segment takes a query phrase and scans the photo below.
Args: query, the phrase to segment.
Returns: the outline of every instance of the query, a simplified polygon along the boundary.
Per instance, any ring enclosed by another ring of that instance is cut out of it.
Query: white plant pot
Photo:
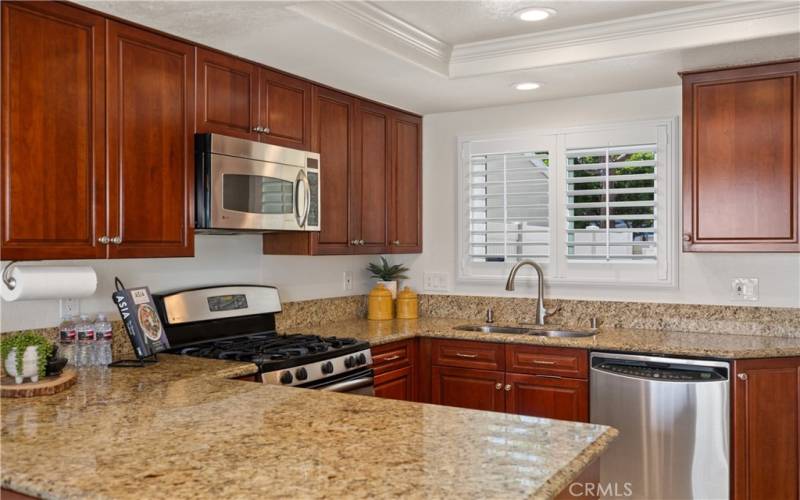
[[[392,298],[392,299],[396,299],[397,293],[398,283],[395,279],[395,281],[383,281],[379,280],[376,284],[381,284],[391,292]]]
[[[4,362],[5,371],[15,379],[15,383],[19,384],[23,383],[24,378],[30,378],[30,382],[38,382],[39,378],[38,371],[38,348],[35,346],[28,346],[25,351],[23,358],[22,374],[18,374],[16,368],[16,348],[12,349]]]

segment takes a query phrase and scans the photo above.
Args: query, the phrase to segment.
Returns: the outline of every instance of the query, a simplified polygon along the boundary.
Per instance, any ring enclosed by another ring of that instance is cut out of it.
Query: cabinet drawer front
[[[509,372],[556,375],[575,378],[588,378],[588,351],[581,349],[546,347],[515,345],[507,348],[507,366]]]
[[[490,370],[502,370],[505,365],[504,353],[505,349],[503,344],[455,340],[437,340],[433,342],[432,357],[432,363],[436,365],[460,367]]]
[[[377,346],[371,349],[373,362],[373,370],[378,374],[393,370],[413,364],[414,352],[414,344],[413,340],[406,340]]]

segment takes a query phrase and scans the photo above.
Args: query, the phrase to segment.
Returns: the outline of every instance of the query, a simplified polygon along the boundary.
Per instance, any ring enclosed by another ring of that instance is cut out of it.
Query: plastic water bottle
[[[96,341],[96,364],[100,366],[106,366],[112,362],[112,351],[111,347],[112,343],[112,326],[104,314],[98,314],[94,324],[94,328]]]
[[[94,325],[89,319],[89,315],[81,315],[76,327],[77,341],[76,366],[81,367],[86,367],[93,366],[95,363],[94,349],[95,351],[95,338]]]
[[[67,359],[69,365],[75,365],[76,337],[75,324],[74,317],[72,318],[65,316],[62,320],[59,326],[59,355]]]

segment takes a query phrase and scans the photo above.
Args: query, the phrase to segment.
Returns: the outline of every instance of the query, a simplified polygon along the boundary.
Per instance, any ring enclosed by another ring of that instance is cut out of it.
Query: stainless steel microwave
[[[195,134],[196,187],[195,228],[199,233],[221,233],[287,231],[320,231],[320,154],[214,134]]]

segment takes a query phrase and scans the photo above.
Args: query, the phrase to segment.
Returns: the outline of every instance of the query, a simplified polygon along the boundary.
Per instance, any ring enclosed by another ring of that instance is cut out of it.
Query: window
[[[582,284],[629,283],[639,285],[673,286],[675,282],[676,245],[672,245],[677,206],[674,186],[677,181],[676,153],[670,141],[676,120],[653,121],[545,132],[537,131],[501,136],[460,138],[461,157],[459,199],[461,214],[459,218],[458,279],[463,281],[482,280],[497,282],[506,276],[511,266],[523,259],[531,259],[542,265],[549,283]]]
[[[523,258],[546,258],[549,254],[550,239],[549,218],[549,156],[547,151],[531,151],[519,153],[483,154],[470,155],[469,188],[469,257],[472,262],[515,262]]]

